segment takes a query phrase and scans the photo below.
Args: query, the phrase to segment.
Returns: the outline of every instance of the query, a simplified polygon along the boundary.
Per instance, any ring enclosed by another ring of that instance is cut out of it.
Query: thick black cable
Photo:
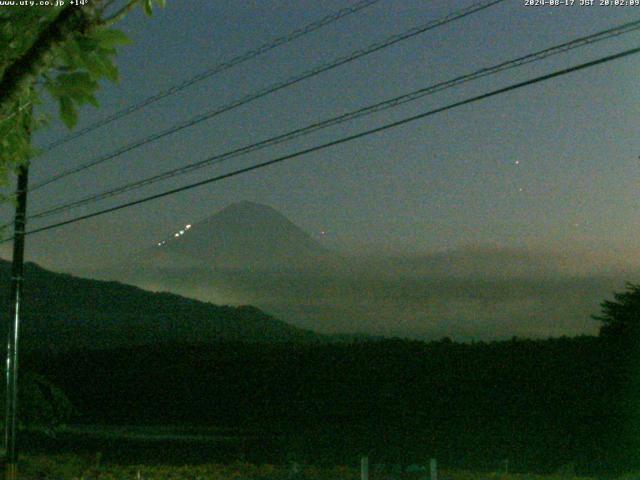
[[[423,33],[440,26],[462,18],[500,3],[506,0],[491,0],[489,1],[479,2],[450,14],[442,18],[393,36],[347,55],[339,58],[327,64],[323,64],[308,71],[245,96],[237,100],[206,112],[174,126],[127,145],[117,150],[94,159],[86,163],[54,175],[32,186],[29,191],[36,190],[68,176],[82,171],[140,147],[224,113],[283,89],[287,88],[302,81],[333,69]]]
[[[384,131],[449,110],[545,81],[598,65],[640,53],[639,47],[560,70],[528,80],[517,83],[441,107],[355,134],[343,137],[336,140],[305,149],[267,161],[180,187],[91,213],[45,226],[25,232],[29,235],[49,230],[140,204],[229,178],[256,170],[288,160]],[[10,238],[0,242],[1,244],[12,239]]]
[[[286,142],[321,129],[392,108],[459,85],[474,80],[544,59],[570,50],[588,45],[640,29],[640,19],[586,36],[488,67],[396,97],[350,112],[269,138],[265,140],[209,157],[204,160],[158,174],[117,187],[43,210],[31,215],[31,219],[42,218],[66,211],[147,186],[157,182],[181,175],[271,146]]]
[[[93,123],[71,134],[52,142],[42,149],[42,153],[46,153],[57,147],[122,118],[160,100],[179,92],[201,81],[223,72],[312,32],[320,29],[334,22],[366,8],[381,0],[361,0],[352,6],[343,8],[320,19],[262,45],[252,50],[243,53],[210,68],[177,84],[159,92]]]

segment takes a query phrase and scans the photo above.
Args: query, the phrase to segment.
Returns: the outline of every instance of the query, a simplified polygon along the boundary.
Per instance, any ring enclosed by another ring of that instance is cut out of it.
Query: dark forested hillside
[[[32,357],[29,364],[63,388],[90,422],[217,425],[284,433],[291,443],[285,448],[312,462],[319,459],[348,460],[365,451],[386,462],[416,461],[434,454],[446,464],[479,468],[495,468],[496,463],[510,458],[511,469],[552,470],[571,463],[579,470],[598,471],[627,467],[637,460],[637,415],[632,408],[638,398],[632,358],[625,352],[592,336],[541,341],[519,340],[492,343],[459,344],[448,341],[428,343],[392,340],[346,344],[262,344],[173,345],[91,352],[76,352],[54,358]]]
[[[253,341],[312,341],[320,338],[315,333],[297,328],[278,320],[253,307],[239,307],[219,306],[167,293],[154,293],[116,282],[96,281],[48,271],[33,264],[27,264],[21,337],[21,347],[28,349],[47,349],[55,351],[73,348],[101,348],[174,341],[178,342]],[[8,262],[0,260],[0,305],[7,305],[8,300],[10,271]],[[0,309],[3,339],[7,324],[7,309]]]

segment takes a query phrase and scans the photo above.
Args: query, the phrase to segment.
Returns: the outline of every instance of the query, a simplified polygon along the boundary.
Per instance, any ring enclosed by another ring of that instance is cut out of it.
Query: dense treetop
[[[95,96],[101,79],[118,81],[118,72],[114,62],[117,47],[128,43],[128,39],[122,32],[111,27],[139,3],[149,15],[152,7],[152,0],[129,0],[119,9],[112,8],[115,2],[106,0],[94,0],[83,6],[76,6],[69,3],[65,6],[23,6],[7,7],[0,11],[0,188],[5,187],[11,173],[35,154],[30,144],[31,132],[43,123],[44,118],[34,115],[34,109],[42,100],[45,93],[58,103],[61,118],[70,129],[77,124],[78,106],[87,103],[98,106]],[[156,0],[157,4],[164,6],[164,0]]]

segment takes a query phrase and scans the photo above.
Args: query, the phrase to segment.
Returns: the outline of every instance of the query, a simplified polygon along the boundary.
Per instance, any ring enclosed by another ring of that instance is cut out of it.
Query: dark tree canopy
[[[593,316],[594,319],[603,322],[600,331],[600,336],[604,338],[612,338],[629,341],[635,344],[640,337],[640,284],[626,283],[626,292],[614,293],[614,301],[606,300],[601,303],[602,312],[601,315]]]
[[[137,5],[141,5],[147,14],[151,14],[152,2],[164,7],[165,0],[128,0],[117,10],[113,1],[93,0],[80,7],[67,1],[55,6],[53,1],[35,5],[22,4],[0,9],[0,189],[7,188],[12,173],[37,153],[31,146],[31,133],[44,123],[45,117],[37,108],[45,91],[59,105],[60,117],[70,129],[77,124],[79,106],[85,104],[98,105],[95,95],[102,79],[118,81],[118,72],[114,62],[117,47],[130,42],[122,31],[110,28]],[[38,81],[43,88],[34,88]],[[0,190],[0,201],[4,193]]]

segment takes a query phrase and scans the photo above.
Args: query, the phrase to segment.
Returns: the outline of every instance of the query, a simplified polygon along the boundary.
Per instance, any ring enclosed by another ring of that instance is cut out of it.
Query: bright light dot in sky
[[[186,232],[184,230],[180,230],[179,233],[181,235],[182,235]]]
[[[516,160],[515,163],[517,165],[519,165],[520,161],[518,160]]]
[[[185,227],[186,229],[190,229],[191,228],[191,224],[187,224]]]
[[[160,242],[156,245],[160,246],[163,244]]]
[[[327,233],[325,231],[321,231],[320,233],[321,235],[325,235]]]
[[[179,233],[175,233],[174,236],[175,237],[179,237]]]

